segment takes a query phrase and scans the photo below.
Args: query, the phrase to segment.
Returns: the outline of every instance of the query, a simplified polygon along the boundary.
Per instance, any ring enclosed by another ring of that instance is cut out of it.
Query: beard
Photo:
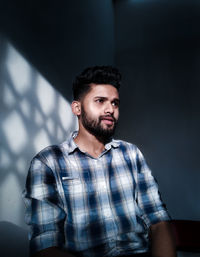
[[[117,123],[117,121],[112,115],[108,115],[100,116],[96,120],[89,117],[84,108],[82,104],[81,111],[81,117],[82,123],[85,129],[93,135],[102,141],[107,141],[114,135]],[[105,128],[101,125],[101,120],[106,117],[112,117],[114,123],[112,126]]]

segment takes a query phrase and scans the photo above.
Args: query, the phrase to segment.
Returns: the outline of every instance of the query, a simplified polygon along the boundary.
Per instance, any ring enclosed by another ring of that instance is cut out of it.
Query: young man
[[[74,132],[68,140],[57,146],[51,146],[44,149],[33,158],[29,171],[24,195],[27,209],[26,214],[26,220],[31,229],[30,240],[31,253],[35,256],[53,257],[82,256],[91,257],[144,256],[163,257],[176,257],[175,249],[168,222],[169,216],[161,200],[156,183],[146,163],[142,154],[136,146],[130,143],[112,139],[119,116],[119,91],[121,76],[117,69],[109,66],[96,66],[84,70],[76,79],[73,86],[74,100],[71,105],[73,113],[78,117],[79,127],[78,132]]]

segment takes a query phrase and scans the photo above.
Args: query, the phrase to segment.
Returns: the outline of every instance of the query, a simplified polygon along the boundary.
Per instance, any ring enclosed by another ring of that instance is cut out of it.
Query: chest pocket
[[[87,192],[87,189],[84,183],[80,179],[79,177],[73,177],[67,176],[63,176],[62,179],[62,183],[64,190],[65,194],[69,195],[74,196],[82,195]]]

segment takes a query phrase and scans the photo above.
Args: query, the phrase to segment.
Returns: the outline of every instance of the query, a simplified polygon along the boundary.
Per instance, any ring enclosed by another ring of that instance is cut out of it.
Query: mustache
[[[107,118],[111,118],[116,124],[117,121],[113,115],[103,115],[99,117],[99,119],[100,121]]]

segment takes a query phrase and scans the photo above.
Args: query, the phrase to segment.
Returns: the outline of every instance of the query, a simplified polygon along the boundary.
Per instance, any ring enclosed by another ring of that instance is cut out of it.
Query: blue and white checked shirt
[[[76,136],[75,132],[68,140],[57,146],[51,146],[46,148],[34,157],[31,164],[27,178],[26,188],[23,194],[26,206],[26,221],[30,226],[31,230],[30,237],[30,244],[31,252],[35,252],[53,246],[57,246],[72,252],[79,253],[84,256],[95,257],[105,256],[110,257],[126,254],[130,254],[144,252],[148,251],[148,229],[150,225],[165,220],[169,220],[169,216],[162,201],[161,200],[157,185],[140,151],[135,145],[119,140],[113,140],[105,146],[105,149],[98,158],[94,158],[79,149],[72,138]]]

